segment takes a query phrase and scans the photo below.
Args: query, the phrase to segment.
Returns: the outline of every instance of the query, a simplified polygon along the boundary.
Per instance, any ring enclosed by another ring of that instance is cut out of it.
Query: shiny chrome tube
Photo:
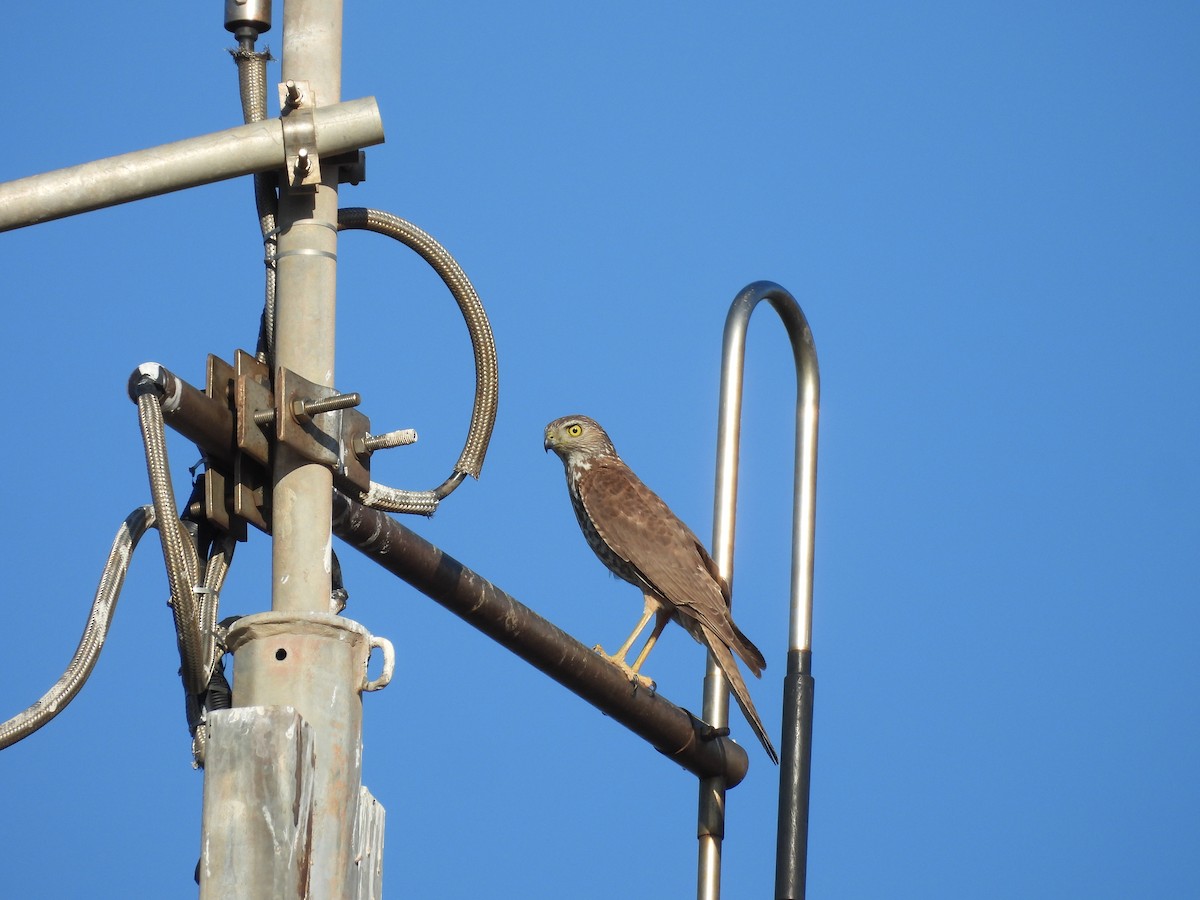
[[[811,748],[813,682],[810,668],[814,554],[817,442],[820,385],[816,349],[805,315],[792,295],[776,283],[761,280],[744,288],[733,301],[726,320],[719,405],[718,444],[712,557],[732,587],[745,342],[750,316],[759,303],[765,299],[780,316],[792,345],[797,375],[796,438],[788,664],[785,679],[777,855],[776,895],[779,899],[804,897]],[[701,779],[699,809],[698,899],[717,900],[720,894],[721,843],[724,829],[724,786],[718,778]],[[710,658],[705,681],[703,719],[720,729],[728,725],[728,691],[723,675]]]

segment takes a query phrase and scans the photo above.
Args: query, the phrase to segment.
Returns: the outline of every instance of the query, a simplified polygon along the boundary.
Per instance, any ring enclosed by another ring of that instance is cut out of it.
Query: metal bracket
[[[338,173],[338,184],[346,184],[357,185],[366,180],[366,155],[364,150],[356,150],[334,156],[326,156],[324,164],[336,166]]]
[[[273,409],[274,403],[270,383],[270,372],[266,365],[244,351],[238,350],[235,354],[235,367],[236,441],[238,449],[265,467],[269,462],[270,441],[264,426],[256,422],[256,414]]]
[[[239,452],[235,455],[233,497],[234,513],[266,532],[270,531],[270,492],[266,489],[267,473],[270,462],[270,442],[268,436],[255,421],[255,412],[273,409],[273,396],[270,386],[270,374],[267,366],[245,351],[238,349],[235,353],[234,375],[235,437]]]
[[[229,472],[225,466],[216,464],[206,455],[204,510],[206,518],[231,534],[238,542],[247,540],[246,518],[238,515],[236,505],[237,480],[236,475],[237,462],[235,455],[234,472]],[[230,409],[235,410],[233,389],[234,381],[234,368],[214,355],[209,354],[207,359],[205,395]]]
[[[369,454],[358,455],[352,448],[369,435],[370,419],[350,406],[358,404],[350,400],[358,395],[342,395],[333,388],[311,382],[296,373],[281,367],[276,376],[276,398],[275,427],[277,439],[305,458],[331,468],[340,483],[364,492],[370,489]],[[336,406],[318,401],[335,401],[341,397],[343,401]],[[317,407],[313,412],[306,412],[304,406]],[[328,411],[322,411],[321,406],[329,406]]]
[[[278,85],[285,155],[286,182],[290,191],[312,191],[321,183],[320,161],[317,151],[314,114],[316,99],[311,87],[306,80],[290,80]]]
[[[352,408],[362,401],[358,394],[343,394],[330,387],[312,382],[282,366],[276,373],[273,387],[268,367],[246,351],[237,350],[234,366],[210,353],[206,367],[206,387],[203,393],[155,364],[163,382],[172,385],[167,423],[195,442],[203,454],[206,467],[204,486],[204,513],[207,519],[244,541],[247,522],[270,534],[271,528],[270,471],[277,442],[288,446],[295,454],[332,470],[335,488],[351,495],[371,489],[370,462],[373,452],[412,443],[417,437],[411,428],[372,436],[368,417]]]

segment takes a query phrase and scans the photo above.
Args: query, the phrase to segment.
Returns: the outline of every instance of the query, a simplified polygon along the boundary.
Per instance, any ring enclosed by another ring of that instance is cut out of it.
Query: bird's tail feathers
[[[756,678],[760,678],[762,672],[766,667],[766,660],[762,653],[740,630],[730,619],[730,623],[737,643],[730,646],[744,662]]]
[[[779,760],[778,755],[754,706],[744,679],[730,650],[711,629],[704,627],[703,632],[707,640],[705,642],[726,677],[732,694],[746,719],[773,763],[778,764]],[[746,641],[749,646],[757,652],[753,645]]]

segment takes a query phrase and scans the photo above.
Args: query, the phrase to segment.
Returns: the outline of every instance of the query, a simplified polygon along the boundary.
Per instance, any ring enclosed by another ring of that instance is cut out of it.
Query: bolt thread
[[[417,441],[417,434],[415,429],[400,429],[380,435],[368,435],[364,442],[365,447],[368,452],[411,444]]]
[[[312,416],[331,411],[358,406],[361,402],[361,396],[357,391],[347,394],[339,394],[317,400],[301,400],[296,402],[296,411],[298,415]]]

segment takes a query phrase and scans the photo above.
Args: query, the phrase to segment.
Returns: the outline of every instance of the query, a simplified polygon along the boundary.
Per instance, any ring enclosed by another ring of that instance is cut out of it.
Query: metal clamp
[[[341,394],[332,388],[314,383],[285,368],[279,368],[276,379],[276,406],[273,417],[277,439],[305,458],[331,468],[335,474],[358,490],[368,490],[370,485],[369,454],[361,456],[353,451],[354,445],[369,433],[370,423],[369,418],[352,408],[360,399],[358,394]]]
[[[320,160],[317,150],[314,114],[316,99],[308,82],[304,80],[290,80],[278,85],[285,155],[286,183],[291,191],[312,191],[321,183]]]

